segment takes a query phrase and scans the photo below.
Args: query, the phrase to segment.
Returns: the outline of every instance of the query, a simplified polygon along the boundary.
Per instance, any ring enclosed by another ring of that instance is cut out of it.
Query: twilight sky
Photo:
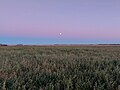
[[[21,43],[24,44],[75,44],[79,44],[86,43],[84,44],[95,43],[120,43],[120,0],[0,0],[0,43],[13,44]]]

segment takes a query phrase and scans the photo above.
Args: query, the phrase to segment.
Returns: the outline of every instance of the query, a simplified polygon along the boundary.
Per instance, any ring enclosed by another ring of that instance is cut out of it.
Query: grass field
[[[5,46],[1,46],[0,49],[0,90],[116,90],[120,89],[120,46]]]

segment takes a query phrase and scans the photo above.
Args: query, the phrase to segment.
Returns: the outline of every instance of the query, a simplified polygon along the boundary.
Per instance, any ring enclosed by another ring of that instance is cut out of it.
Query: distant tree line
[[[9,46],[6,44],[0,44],[0,46]]]
[[[8,46],[10,45],[4,44],[0,44],[0,46]],[[22,44],[17,44],[14,46],[25,46]]]

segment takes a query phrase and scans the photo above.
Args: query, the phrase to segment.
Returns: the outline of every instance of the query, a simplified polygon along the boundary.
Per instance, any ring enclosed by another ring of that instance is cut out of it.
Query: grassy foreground
[[[48,46],[15,46],[17,47],[10,46],[6,47],[0,47],[0,90],[116,90],[120,89],[120,47],[118,46],[105,46],[107,47],[99,46]]]

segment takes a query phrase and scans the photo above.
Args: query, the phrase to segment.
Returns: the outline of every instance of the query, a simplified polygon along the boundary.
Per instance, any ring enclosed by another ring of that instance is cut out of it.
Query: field
[[[120,90],[120,46],[1,46],[0,49],[0,90]]]

